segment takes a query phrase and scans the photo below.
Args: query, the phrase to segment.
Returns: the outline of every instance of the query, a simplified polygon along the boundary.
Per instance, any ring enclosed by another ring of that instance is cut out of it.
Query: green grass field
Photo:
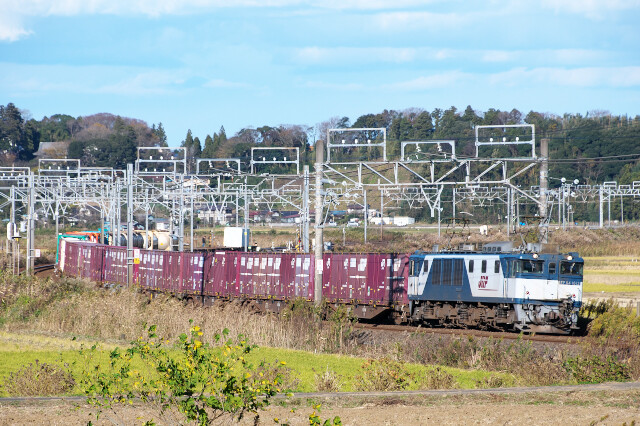
[[[583,292],[614,293],[619,293],[640,292],[640,263],[636,257],[624,257],[609,256],[605,257],[585,257],[585,262],[584,283]]]
[[[37,360],[41,363],[61,365],[67,364],[76,378],[84,367],[84,357],[79,353],[80,343],[65,339],[32,335],[26,336],[0,332],[0,396],[8,396],[3,385],[9,374]],[[284,361],[292,371],[292,378],[296,378],[301,382],[295,391],[300,392],[317,392],[315,376],[323,373],[328,369],[340,377],[341,391],[355,391],[354,385],[366,359],[354,357],[324,354],[316,354],[302,351],[261,347],[250,354],[246,359],[256,366],[262,361],[270,363]],[[515,384],[513,375],[499,372],[489,372],[481,370],[465,370],[447,367],[440,368],[453,376],[458,388],[476,388],[478,382],[486,381],[493,376],[505,385]],[[108,365],[108,352],[117,345],[103,345],[95,358],[103,366]],[[424,376],[430,367],[416,364],[408,364],[407,368],[415,377]],[[417,385],[413,383],[408,390],[417,389]],[[80,390],[76,389],[71,393],[79,394]]]

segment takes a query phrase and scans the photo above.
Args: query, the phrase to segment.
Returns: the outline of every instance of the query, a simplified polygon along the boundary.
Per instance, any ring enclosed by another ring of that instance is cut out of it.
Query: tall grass
[[[610,378],[609,373],[622,371],[634,380],[640,378],[640,341],[638,320],[631,313],[611,305],[584,315],[595,317],[591,325],[588,344],[577,346],[543,346],[520,340],[510,342],[434,335],[427,332],[418,332],[392,336],[354,330],[347,312],[338,310],[328,315],[329,321],[317,322],[314,310],[305,304],[295,303],[281,315],[258,313],[239,302],[220,303],[208,308],[164,296],[151,299],[133,289],[102,289],[83,281],[64,279],[58,281],[21,278],[15,282],[3,281],[3,302],[0,311],[0,327],[7,331],[35,331],[51,335],[74,336],[109,341],[129,342],[137,338],[145,324],[156,324],[170,340],[188,331],[188,319],[192,319],[210,336],[227,327],[232,335],[243,334],[252,342],[260,346],[303,350],[319,353],[338,353],[378,359],[385,358],[397,361],[431,365],[441,365],[474,370],[504,371],[512,374],[516,383],[527,385],[542,385],[575,382],[582,379],[597,380]],[[626,366],[620,369],[618,363]]]
[[[112,289],[99,289],[94,285],[83,281],[68,279],[57,281],[25,280],[20,279],[6,292],[6,300],[0,312],[0,323],[6,331],[16,331],[27,328],[54,335],[72,335],[107,340],[131,341],[136,339],[145,324],[154,324],[163,329],[169,339],[188,331],[187,319],[192,319],[211,335],[225,328],[229,329],[232,335],[243,334],[257,345],[328,352],[350,344],[350,319],[337,313],[330,322],[317,322],[312,310],[292,309],[287,315],[259,314],[247,309],[239,302],[222,303],[206,308],[194,303],[187,304],[175,298],[167,296],[150,297],[130,288]]]

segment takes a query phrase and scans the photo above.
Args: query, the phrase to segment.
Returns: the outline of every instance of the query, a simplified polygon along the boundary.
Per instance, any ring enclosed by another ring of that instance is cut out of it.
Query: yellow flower
[[[281,361],[281,362],[282,365],[286,365],[286,362],[285,361]]]

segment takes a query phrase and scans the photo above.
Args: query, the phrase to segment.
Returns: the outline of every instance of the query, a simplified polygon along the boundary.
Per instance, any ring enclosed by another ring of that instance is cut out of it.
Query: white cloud
[[[222,79],[212,79],[203,84],[203,87],[214,88],[248,88],[251,86],[245,83],[234,82]]]
[[[244,0],[83,0],[0,0],[0,41],[6,41],[13,42],[32,33],[27,27],[26,20],[31,17],[66,16],[87,15],[139,15],[153,17],[168,15],[184,15],[207,12],[222,8],[280,8],[289,7],[305,9],[328,10],[395,10],[404,8],[421,6],[445,0],[398,0],[392,4],[385,0]]]
[[[475,50],[453,49],[436,49],[428,47],[329,47],[309,46],[293,50],[291,55],[294,62],[306,65],[321,65],[339,67],[358,65],[385,64],[416,64],[423,63],[432,65],[436,62],[452,61],[462,61],[467,66],[474,63],[505,64],[524,67],[541,66],[549,64],[553,66],[585,66],[593,64],[610,63],[620,59],[620,53],[600,50],[574,49],[507,50]]]
[[[190,79],[194,77],[187,69],[176,69],[166,70],[119,66],[79,66],[57,65],[33,65],[6,63],[0,63],[0,92],[12,96],[24,96],[39,95],[47,93],[78,94],[101,94],[127,96],[164,94],[182,91],[189,87]]]
[[[433,31],[445,29],[450,30],[454,28],[461,28],[469,18],[463,14],[453,13],[435,13],[423,11],[396,11],[394,12],[384,12],[373,15],[371,19],[373,27],[377,27],[384,30],[396,30],[409,31],[427,28]]]
[[[568,13],[582,15],[594,20],[601,20],[611,13],[615,13],[640,7],[640,0],[542,0],[542,6],[553,9],[557,12],[564,13]]]
[[[492,51],[485,51],[480,54],[482,62],[509,62],[515,60],[519,56],[518,52],[506,51],[490,50]]]
[[[410,48],[398,48],[376,47],[359,48],[347,47],[333,47],[329,48],[317,47],[306,47],[294,50],[294,59],[299,62],[308,64],[339,63],[380,63],[387,62],[398,63],[413,62],[420,53],[420,49]]]
[[[523,87],[529,87],[534,83],[538,85],[569,87],[612,88],[627,88],[640,86],[640,67],[588,67],[571,69],[553,68],[537,68],[533,69],[517,68],[504,72],[493,74],[487,77],[488,82],[496,86]]]
[[[0,41],[14,42],[31,34],[32,32],[25,29],[21,22],[14,16],[10,14],[6,13],[0,13]]]
[[[188,73],[183,70],[132,70],[131,75],[117,77],[114,82],[105,84],[95,87],[94,92],[100,94],[123,95],[127,96],[136,95],[155,95],[168,93],[174,91],[186,82]]]
[[[459,71],[441,72],[434,74],[421,76],[414,79],[387,84],[382,84],[382,88],[394,91],[419,91],[441,89],[456,89],[461,90],[462,87],[476,87],[485,86],[517,88],[527,89],[544,87],[549,88],[579,88],[612,89],[640,87],[640,67],[580,68],[571,69],[557,68],[537,68],[529,69],[522,67],[503,72],[484,74],[479,74]]]
[[[313,81],[310,81],[303,84],[303,86],[307,88],[320,89],[325,89],[339,91],[357,91],[365,89],[365,85],[358,83],[333,83]]]
[[[623,88],[640,86],[640,67],[620,67],[604,68],[589,67],[591,68],[575,68],[571,69],[559,68],[536,68],[532,69],[516,68],[505,72],[493,74],[487,78],[490,83],[497,86],[523,87],[530,86],[532,82],[537,85],[542,84],[548,86],[606,88]]]
[[[415,91],[448,88],[452,88],[459,83],[472,80],[475,77],[471,74],[458,71],[452,71],[450,72],[440,73],[426,76],[422,76],[415,79],[383,85],[383,88],[392,90],[409,91]]]

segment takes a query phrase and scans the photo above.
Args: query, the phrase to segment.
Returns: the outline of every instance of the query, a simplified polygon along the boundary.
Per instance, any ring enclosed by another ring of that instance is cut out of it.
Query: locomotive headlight
[[[565,257],[567,258],[566,259],[570,261],[574,258],[570,255],[569,255]]]
[[[536,253],[534,253],[533,256],[534,259],[536,259],[540,256]]]

